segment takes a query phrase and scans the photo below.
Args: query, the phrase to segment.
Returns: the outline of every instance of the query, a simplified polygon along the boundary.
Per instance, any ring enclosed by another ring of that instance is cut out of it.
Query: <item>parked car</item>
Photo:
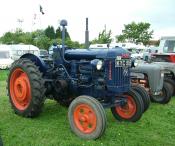
[[[157,53],[158,53],[159,47],[148,47],[144,53],[143,54],[143,60],[149,61],[147,60],[151,59],[151,55]]]
[[[48,54],[51,55],[53,54],[53,50],[56,46],[57,49],[57,47],[61,49],[62,47],[62,45],[59,45],[55,43],[49,47]],[[65,49],[69,48],[65,45],[65,47],[64,45]]]
[[[49,56],[48,51],[43,49],[40,49],[39,52],[39,57],[44,58],[48,58]]]

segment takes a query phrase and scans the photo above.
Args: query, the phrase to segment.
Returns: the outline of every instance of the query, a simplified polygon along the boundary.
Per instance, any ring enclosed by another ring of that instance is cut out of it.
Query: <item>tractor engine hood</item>
[[[112,58],[116,58],[116,56],[122,56],[122,58],[130,58],[129,52],[126,50],[122,48],[118,47],[118,48],[102,49],[74,49],[66,50],[65,53],[65,59],[68,60],[78,60],[85,59],[89,60],[96,59],[103,59]]]

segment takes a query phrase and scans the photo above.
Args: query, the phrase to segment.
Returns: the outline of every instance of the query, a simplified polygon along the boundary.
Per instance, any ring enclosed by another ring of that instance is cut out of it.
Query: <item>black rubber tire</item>
[[[162,95],[150,95],[150,98],[152,102],[163,104],[167,104],[171,99],[172,95],[170,91],[171,89],[171,85],[168,83],[164,82],[162,91]]]
[[[172,84],[170,82],[164,81],[164,84],[165,82],[168,86],[169,90],[169,94],[172,98],[173,94],[174,88]]]
[[[37,66],[31,61],[29,59],[21,58],[13,63],[10,69],[7,82],[7,89],[9,98],[12,108],[16,114],[17,114],[24,117],[31,117],[29,118],[35,117],[39,115],[41,111],[45,100],[44,95],[45,92],[44,81],[42,77],[42,75]],[[18,68],[19,68],[24,71],[27,75],[29,79],[31,91],[31,99],[29,104],[28,107],[23,110],[18,109],[13,102],[10,91],[10,80],[12,73]]]
[[[99,101],[98,102],[95,98],[88,96],[83,96],[85,95],[77,97],[73,100],[69,107],[68,114],[69,121],[71,129],[76,135],[83,139],[96,139],[98,138],[105,132],[107,120],[106,122],[106,114],[103,107]],[[75,123],[74,118],[74,111],[76,107],[80,105],[80,104],[84,104],[90,106],[93,110],[95,113],[97,120],[96,128],[93,132],[89,133],[84,133],[78,129],[78,128]]]
[[[139,85],[135,86],[132,86],[132,89],[136,91],[137,93],[138,91],[138,95],[139,93],[142,98],[144,105],[144,112],[149,108],[150,104],[150,97],[148,93],[145,89],[145,88]]]
[[[112,115],[113,113],[114,118],[120,121],[136,122],[137,121],[140,119],[143,113],[144,109],[144,104],[141,96],[135,91],[131,89],[128,93],[124,94],[127,95],[131,96],[134,101],[136,106],[136,110],[135,114],[131,117],[129,118],[125,118],[123,117],[117,112],[116,107],[112,107],[111,109]]]
[[[175,93],[175,81],[174,80],[169,78],[165,78],[164,81],[170,83],[172,86],[172,94],[174,97]]]

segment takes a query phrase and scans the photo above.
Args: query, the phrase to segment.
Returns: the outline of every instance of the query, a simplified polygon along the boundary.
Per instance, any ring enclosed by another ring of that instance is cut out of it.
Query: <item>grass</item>
[[[10,104],[6,95],[6,85],[7,71],[0,71],[0,133],[3,140],[5,146],[174,146],[175,144],[175,98],[173,98],[169,104],[165,105],[154,104],[152,103],[149,109],[144,113],[142,117],[139,121],[135,123],[119,122],[114,119],[110,111],[111,110],[106,110],[108,122],[106,130],[104,135],[100,138],[96,140],[83,140],[74,135],[70,130],[67,115],[67,108],[65,108],[53,101],[49,100],[46,101],[44,106],[43,111],[37,118],[31,119],[23,118],[15,115],[11,108]]]

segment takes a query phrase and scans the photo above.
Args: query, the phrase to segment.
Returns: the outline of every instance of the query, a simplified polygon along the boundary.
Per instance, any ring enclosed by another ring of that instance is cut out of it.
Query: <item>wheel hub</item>
[[[77,106],[74,111],[74,121],[76,126],[81,132],[86,133],[92,133],[96,128],[97,118],[96,120],[96,115],[93,109],[89,106],[85,104],[81,104]]]
[[[28,89],[28,86],[24,78],[20,77],[16,79],[14,89],[15,96],[16,96],[18,101],[24,101],[26,98],[27,94],[27,90],[25,89]]]
[[[116,112],[122,117],[126,119],[129,119],[130,118],[135,114],[136,110],[136,106],[135,102],[131,96],[127,96],[127,101],[125,105],[117,106],[116,108]]]
[[[87,115],[84,115],[80,116],[79,120],[81,121],[79,122],[88,122],[88,116]]]
[[[13,104],[20,110],[24,110],[29,105],[31,98],[31,92],[30,83],[27,73],[25,73],[22,69],[18,68],[14,70],[11,75],[10,80],[10,93]]]

